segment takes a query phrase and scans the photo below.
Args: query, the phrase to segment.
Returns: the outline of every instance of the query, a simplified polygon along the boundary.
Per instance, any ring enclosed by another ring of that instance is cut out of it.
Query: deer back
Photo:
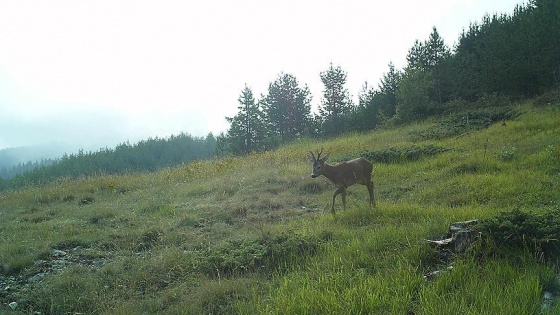
[[[327,165],[323,172],[323,175],[331,180],[335,185],[339,186],[348,187],[355,184],[368,184],[371,180],[371,173],[373,168],[371,162],[364,158],[358,158],[349,161],[341,162],[335,165]]]

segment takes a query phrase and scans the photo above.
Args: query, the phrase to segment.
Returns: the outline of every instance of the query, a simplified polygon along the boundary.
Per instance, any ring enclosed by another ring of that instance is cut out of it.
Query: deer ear
[[[312,152],[308,152],[310,153],[307,155],[308,160],[311,162],[315,162],[316,160],[316,159]]]
[[[321,160],[322,162],[326,162],[330,155],[330,152],[326,154]]]

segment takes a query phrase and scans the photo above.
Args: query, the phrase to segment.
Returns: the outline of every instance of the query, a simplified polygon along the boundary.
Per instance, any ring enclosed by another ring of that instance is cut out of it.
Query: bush
[[[281,267],[289,265],[290,261],[304,257],[307,255],[313,255],[317,253],[323,240],[318,237],[284,233],[274,236],[267,235],[261,239],[253,239],[231,240],[209,248],[201,252],[200,260],[198,263],[200,271],[208,275],[215,276],[226,276],[244,273],[249,271],[268,270],[276,270]]]
[[[401,148],[391,147],[378,150],[361,151],[359,155],[373,162],[386,163],[398,163],[415,161],[425,157],[436,155],[451,150],[449,149],[433,145],[428,145],[424,146],[413,146]],[[342,160],[352,159],[354,157],[344,156]]]
[[[517,154],[517,151],[515,147],[510,147],[512,148],[504,148],[497,154],[497,158],[501,160],[501,161],[508,162],[514,160]]]
[[[539,214],[515,210],[508,212],[503,212],[490,219],[482,220],[476,227],[477,230],[491,239],[496,245],[521,249],[536,250],[535,255],[540,256],[542,254],[547,258],[554,258],[559,256],[560,250],[560,210],[558,208],[543,214]]]
[[[450,115],[444,118],[438,123],[422,132],[411,135],[413,139],[417,141],[422,140],[437,140],[461,135],[470,132],[486,128],[496,122],[500,122],[517,117],[520,114],[508,107],[501,106],[499,107],[495,107],[481,108],[463,111]]]

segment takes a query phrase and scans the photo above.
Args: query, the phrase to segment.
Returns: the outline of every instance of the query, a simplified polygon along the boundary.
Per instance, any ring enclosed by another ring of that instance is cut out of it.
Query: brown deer
[[[370,200],[370,204],[375,206],[374,185],[371,178],[373,167],[371,162],[362,157],[348,161],[341,162],[335,165],[330,165],[325,163],[330,155],[330,152],[321,158],[321,156],[323,149],[318,153],[316,158],[311,151],[308,157],[313,164],[313,171],[310,177],[314,178],[323,175],[335,184],[337,188],[333,194],[332,206],[331,211],[335,213],[334,207],[335,199],[338,194],[342,194],[343,209],[346,210],[346,189],[355,184],[361,184],[367,186]]]

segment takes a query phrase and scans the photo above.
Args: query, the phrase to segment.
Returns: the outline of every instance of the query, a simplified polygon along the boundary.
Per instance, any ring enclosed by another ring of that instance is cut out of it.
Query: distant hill
[[[2,149],[0,151],[0,168],[4,167],[8,168],[21,163],[26,163],[30,161],[39,161],[42,159],[54,159],[62,157],[66,153],[71,153],[78,150],[78,148],[60,143],[50,143],[50,144],[26,146]]]
[[[0,174],[3,178],[12,177],[14,174],[7,175],[14,169],[14,166],[29,164],[50,164],[55,160],[61,158],[63,155],[78,151],[78,148],[73,146],[67,145],[60,143],[49,143],[51,144],[36,145],[2,149],[0,151]]]

